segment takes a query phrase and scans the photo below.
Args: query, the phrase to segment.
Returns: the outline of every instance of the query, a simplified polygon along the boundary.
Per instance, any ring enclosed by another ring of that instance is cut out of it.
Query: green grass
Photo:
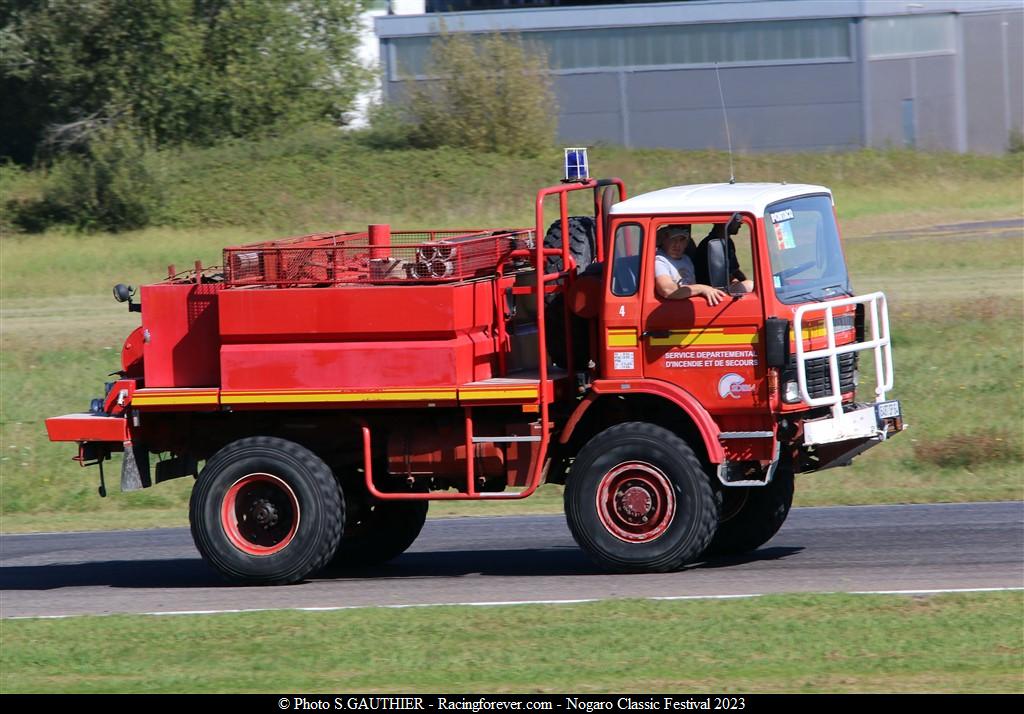
[[[155,224],[208,231],[212,227],[246,227],[278,233],[355,227],[381,221],[410,228],[471,222],[487,226],[532,223],[532,196],[538,187],[554,183],[560,174],[560,150],[532,159],[476,154],[454,148],[383,150],[369,147],[355,136],[329,128],[311,127],[287,136],[255,142],[238,141],[210,149],[167,150],[158,155],[159,174],[166,200]],[[845,153],[736,155],[736,175],[740,181],[781,181],[825,184],[836,191],[841,219],[850,220],[897,214],[902,222],[929,223],[954,211],[986,215],[1020,211],[1021,162],[1018,156],[984,156],[902,151],[865,150]],[[591,151],[593,174],[622,176],[633,194],[671,185],[723,181],[730,175],[728,154],[714,151],[634,150],[605,146]],[[23,202],[41,195],[46,176],[0,166],[0,193]]]
[[[1024,613],[1024,596],[1018,592],[912,598],[888,596],[806,595],[773,596],[741,601],[610,601],[579,605],[470,608],[370,609],[322,613],[278,612],[172,617],[133,616],[83,617],[64,620],[3,620],[0,656],[0,689],[4,692],[96,693],[101,692],[528,692],[1021,692],[1024,688],[1024,646],[1018,626]]]
[[[118,235],[5,235],[0,247],[0,531],[184,524],[189,481],[174,481],[142,493],[118,493],[119,457],[108,463],[109,499],[96,499],[96,469],[80,469],[70,460],[74,448],[47,442],[41,420],[46,416],[85,410],[109,372],[119,367],[120,344],[139,318],[111,299],[110,286],[118,282],[140,283],[162,279],[170,262],[183,269],[199,257],[206,265],[219,263],[221,247],[313,229],[352,227],[387,218],[396,228],[529,225],[531,197],[536,187],[550,183],[558,168],[553,162],[477,156],[451,150],[373,152],[334,133],[313,132],[308,135],[164,155],[169,217],[178,225]],[[895,343],[896,389],[912,429],[858,459],[853,466],[798,479],[797,504],[997,500],[1022,498],[1022,345],[1024,341],[1024,238],[1019,231],[992,231],[967,237],[951,232],[902,233],[911,226],[1022,216],[1022,167],[1019,158],[867,151],[836,155],[738,156],[737,172],[742,180],[777,179],[823,183],[835,189],[853,282],[860,293],[881,288],[889,295]],[[635,151],[605,147],[594,152],[595,173],[621,175],[634,193],[664,185],[711,180],[726,174],[727,157],[713,152]],[[560,512],[560,489],[552,487],[521,503],[433,504],[433,515]],[[28,197],[41,186],[40,176],[0,169],[0,189],[7,195]]]

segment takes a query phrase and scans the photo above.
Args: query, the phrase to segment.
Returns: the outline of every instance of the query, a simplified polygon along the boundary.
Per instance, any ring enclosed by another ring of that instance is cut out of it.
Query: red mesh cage
[[[224,266],[227,286],[265,285],[270,286],[330,285],[358,283],[428,283],[458,281],[494,274],[500,264],[507,260],[513,250],[533,247],[533,231],[528,229],[495,231],[413,231],[392,233],[390,245],[370,245],[367,233],[318,234],[224,249]]]

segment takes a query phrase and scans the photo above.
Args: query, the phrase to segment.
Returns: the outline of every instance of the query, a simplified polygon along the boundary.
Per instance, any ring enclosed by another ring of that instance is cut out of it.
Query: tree
[[[128,115],[146,138],[159,146],[188,142],[204,144],[226,137],[245,137],[281,125],[321,119],[341,125],[367,75],[355,56],[359,15],[367,0],[189,0],[0,0],[0,93],[5,97],[0,110],[0,156],[29,163],[47,140],[57,151],[74,146],[96,129]]]
[[[465,34],[445,34],[433,42],[426,70],[434,79],[412,83],[408,111],[417,127],[414,136],[418,143],[430,146],[445,145],[510,154],[534,155],[553,145],[557,118],[557,109],[550,76],[546,52],[541,48],[524,42],[516,36],[494,34],[476,37]]]

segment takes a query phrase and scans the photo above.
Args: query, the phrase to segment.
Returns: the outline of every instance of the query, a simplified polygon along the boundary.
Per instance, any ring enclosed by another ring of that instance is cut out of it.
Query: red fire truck
[[[222,268],[179,271],[138,291],[119,284],[114,296],[141,314],[141,324],[124,342],[119,373],[88,412],[46,419],[50,440],[77,442],[79,463],[100,466],[115,452],[122,452],[121,490],[144,489],[171,478],[194,477],[189,519],[196,546],[208,563],[234,582],[273,584],[296,582],[330,563],[349,565],[383,562],[406,550],[421,530],[430,500],[524,499],[544,483],[564,484],[565,514],[579,546],[600,565],[615,571],[667,571],[702,558],[749,551],[767,542],[783,524],[793,499],[794,475],[837,466],[904,429],[899,402],[885,399],[894,379],[885,295],[853,295],[829,189],[814,185],[733,183],[680,186],[629,198],[620,179],[594,180],[574,164],[563,183],[538,191],[532,228],[396,231],[374,224],[365,231],[318,234],[224,249]],[[672,226],[690,230],[696,276],[727,294],[723,300],[665,297],[654,287],[658,235]],[[593,193],[593,216],[568,216],[570,192]],[[862,351],[873,374],[867,402],[855,400]],[[546,231],[545,204],[556,202],[559,215]],[[581,164],[582,152],[567,152],[568,163]]]

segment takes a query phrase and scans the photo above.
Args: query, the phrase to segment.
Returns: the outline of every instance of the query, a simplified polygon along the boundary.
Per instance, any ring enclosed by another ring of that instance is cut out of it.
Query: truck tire
[[[567,366],[567,357],[565,327],[565,295],[561,293],[545,295],[546,340],[549,354],[554,364],[563,368]],[[596,230],[593,218],[586,216],[570,216],[568,220],[570,254],[576,263],[578,275],[590,267],[596,257]],[[570,327],[575,366],[579,368],[589,361],[589,332],[586,321],[570,313]],[[561,248],[563,243],[561,221],[557,220],[549,226],[544,239],[544,247],[549,248]],[[545,272],[550,273],[562,270],[562,257],[550,255],[545,262]]]
[[[783,457],[778,466],[772,482],[766,486],[727,488],[721,488],[721,517],[716,534],[707,552],[708,557],[734,556],[753,551],[771,539],[783,525],[791,508],[794,492],[794,475],[791,461]]]
[[[569,216],[568,221],[569,243],[569,252],[576,263],[577,274],[587,269],[595,259],[596,231],[594,219],[588,216]],[[561,221],[556,219],[548,228],[544,238],[544,248],[561,248],[563,244]],[[562,271],[562,258],[558,256],[548,256],[545,261],[545,273]],[[545,298],[550,301],[550,295]]]
[[[321,459],[303,446],[276,437],[250,437],[233,442],[220,450],[209,460],[198,478],[190,499],[190,524],[196,546],[205,560],[229,580],[243,584],[286,584],[299,581],[323,567],[337,548],[343,528],[345,512],[343,495],[331,471]]]
[[[351,503],[345,529],[336,552],[331,562],[331,567],[364,567],[386,562],[405,552],[420,534],[426,518],[429,503],[425,500],[407,501],[374,501],[367,497],[357,504]]]
[[[629,422],[610,427],[592,438],[579,453],[568,476],[565,492],[565,510],[569,527],[577,543],[600,566],[618,572],[664,572],[674,570],[697,559],[706,549],[713,538],[718,520],[718,504],[710,482],[694,452],[682,439],[667,429],[647,423]]]

